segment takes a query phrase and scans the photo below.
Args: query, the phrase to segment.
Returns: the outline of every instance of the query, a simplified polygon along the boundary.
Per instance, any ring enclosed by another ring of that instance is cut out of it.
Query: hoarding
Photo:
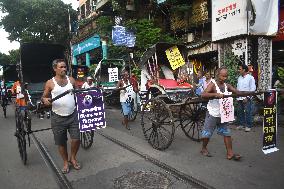
[[[246,5],[247,5],[246,1],[242,0],[228,0],[224,1],[216,0],[212,0],[212,41],[215,41],[223,39],[248,33],[247,24],[247,16]]]

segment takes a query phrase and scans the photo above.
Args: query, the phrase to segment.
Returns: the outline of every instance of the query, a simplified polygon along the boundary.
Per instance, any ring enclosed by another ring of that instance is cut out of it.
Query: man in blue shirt
[[[204,83],[206,79],[203,75],[203,72],[202,71],[198,71],[197,75],[198,83],[196,86],[196,95],[200,96],[203,92],[204,90]]]
[[[237,98],[238,105],[237,110],[237,119],[238,125],[237,129],[245,129],[246,132],[249,132],[251,130],[253,121],[253,103],[251,97],[247,96],[249,97],[241,97]],[[240,75],[238,79],[237,88],[237,90],[242,91],[254,91],[256,90],[256,86],[254,77],[249,74],[248,73],[248,66],[243,64],[239,66],[239,71]]]

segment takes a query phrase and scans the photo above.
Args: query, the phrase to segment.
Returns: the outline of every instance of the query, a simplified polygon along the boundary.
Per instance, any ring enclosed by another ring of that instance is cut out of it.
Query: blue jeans
[[[236,101],[238,102],[237,111],[237,121],[239,125],[245,126],[251,128],[253,123],[253,113],[254,109],[253,107],[253,103],[251,99],[248,99],[247,102],[240,101]]]

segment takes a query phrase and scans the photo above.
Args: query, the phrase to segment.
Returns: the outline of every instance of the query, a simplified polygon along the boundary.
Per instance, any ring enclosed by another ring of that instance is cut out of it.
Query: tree
[[[68,45],[69,37],[69,24],[68,9],[70,10],[71,18],[76,18],[76,11],[71,8],[71,5],[66,5],[60,0],[0,0],[0,7],[3,13],[7,13],[0,22],[0,26],[4,27],[5,31],[9,33],[8,39],[11,41],[26,42],[58,43],[64,45]]]
[[[5,54],[0,52],[0,65],[10,64],[9,56]]]
[[[18,49],[14,50],[10,50],[9,52],[9,56],[8,54],[10,64],[17,64],[19,62],[20,58],[20,50]]]

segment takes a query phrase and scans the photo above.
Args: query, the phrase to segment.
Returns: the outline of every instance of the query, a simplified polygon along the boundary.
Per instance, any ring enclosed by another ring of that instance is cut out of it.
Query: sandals
[[[62,171],[63,174],[68,174],[70,171],[69,166],[69,164],[67,168],[65,168],[63,167],[61,171]]]
[[[242,157],[242,156],[238,154],[234,154],[230,157],[227,156],[228,161],[229,160],[240,161]]]
[[[69,163],[75,170],[80,170],[82,168],[79,162],[77,161],[74,165],[70,160]]]
[[[204,156],[209,157],[214,157],[207,151],[202,151],[201,149],[200,153]]]

